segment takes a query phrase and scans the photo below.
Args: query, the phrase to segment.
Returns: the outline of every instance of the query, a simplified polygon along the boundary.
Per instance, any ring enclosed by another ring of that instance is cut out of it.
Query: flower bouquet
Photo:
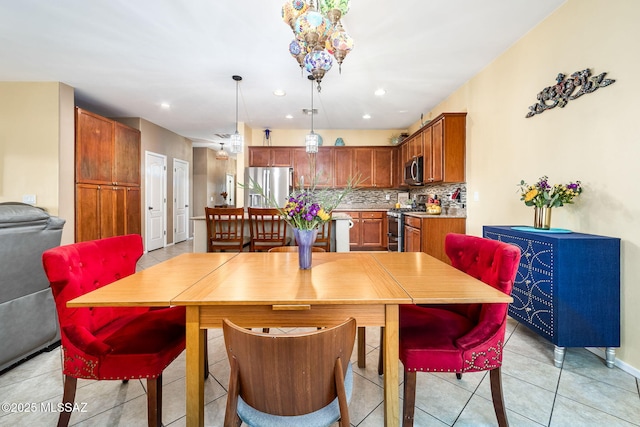
[[[574,199],[581,194],[583,190],[580,181],[571,182],[567,184],[549,184],[547,176],[542,176],[535,184],[531,185],[522,180],[519,185],[522,200],[526,206],[534,206],[535,210],[534,223],[534,228],[550,229],[551,207],[560,207],[566,204],[572,204]]]

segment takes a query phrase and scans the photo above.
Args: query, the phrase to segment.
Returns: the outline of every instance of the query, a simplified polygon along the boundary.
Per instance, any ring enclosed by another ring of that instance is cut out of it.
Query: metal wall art
[[[533,105],[529,106],[530,110],[526,116],[526,118],[532,117],[554,107],[558,106],[562,108],[570,101],[575,99],[585,94],[591,93],[595,91],[599,88],[609,86],[616,81],[612,79],[605,79],[606,72],[592,77],[590,69],[586,69],[581,71],[577,71],[572,74],[569,79],[565,80],[565,74],[560,73],[556,78],[556,84],[545,88],[537,95],[538,102]]]

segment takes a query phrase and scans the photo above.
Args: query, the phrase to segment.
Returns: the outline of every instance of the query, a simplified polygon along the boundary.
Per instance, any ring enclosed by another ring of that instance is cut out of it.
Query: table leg
[[[200,329],[200,307],[196,306],[188,306],[186,309],[186,404],[187,426],[192,427],[204,427],[204,422],[204,347],[205,331]]]
[[[384,402],[385,408],[384,418],[386,427],[398,427],[400,418],[399,411],[399,383],[398,372],[399,350],[399,305],[386,305],[385,310],[385,326],[384,355]]]

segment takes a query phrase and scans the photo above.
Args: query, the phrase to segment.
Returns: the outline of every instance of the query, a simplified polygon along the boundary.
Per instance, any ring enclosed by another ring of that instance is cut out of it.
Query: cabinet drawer
[[[364,211],[360,213],[360,217],[363,219],[382,219],[384,214],[385,213],[380,211],[378,212]]]
[[[405,215],[405,225],[406,225],[419,229],[421,228],[421,219],[416,217],[408,216]]]

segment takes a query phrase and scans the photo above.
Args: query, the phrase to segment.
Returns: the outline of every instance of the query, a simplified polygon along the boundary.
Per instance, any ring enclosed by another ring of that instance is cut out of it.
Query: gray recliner
[[[13,202],[0,203],[0,372],[25,358],[49,346],[59,340],[58,325],[54,300],[42,264],[42,254],[45,250],[60,245],[62,232],[65,220],[50,215],[42,209],[25,204]]]

